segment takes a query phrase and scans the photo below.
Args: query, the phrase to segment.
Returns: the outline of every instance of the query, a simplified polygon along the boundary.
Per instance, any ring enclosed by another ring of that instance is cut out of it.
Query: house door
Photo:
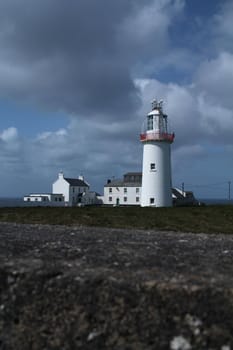
[[[118,206],[120,203],[120,201],[118,197],[116,200],[116,205]]]

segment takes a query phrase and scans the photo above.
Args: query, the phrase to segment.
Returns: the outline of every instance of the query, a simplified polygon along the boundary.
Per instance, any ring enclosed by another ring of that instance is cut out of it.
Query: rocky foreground
[[[1,292],[0,307],[0,350],[40,349],[115,349],[119,350],[136,349],[169,349],[173,350],[208,349],[233,350],[233,235],[215,235],[95,228],[0,223],[0,288]]]

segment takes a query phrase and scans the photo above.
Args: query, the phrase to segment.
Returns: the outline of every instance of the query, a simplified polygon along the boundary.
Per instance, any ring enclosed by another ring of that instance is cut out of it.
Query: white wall
[[[62,173],[60,173],[58,179],[54,182],[52,186],[52,190],[53,194],[60,193],[64,195],[64,198],[65,202],[69,203],[70,201],[70,197],[69,184],[64,178]]]
[[[112,186],[114,187],[104,187],[104,204],[115,205],[140,205],[141,187],[116,187]],[[128,199],[126,200],[126,202],[124,198]],[[138,198],[138,201],[135,199]]]
[[[23,198],[24,202],[46,202],[50,201],[50,197],[48,193],[48,195],[42,194],[31,194],[28,196],[24,196]]]
[[[172,195],[171,172],[170,147],[170,143],[164,142],[158,142],[152,141],[144,144],[143,147],[143,161],[142,184],[142,190],[141,205],[144,206],[168,207],[172,206]],[[155,164],[155,168],[152,171],[151,164]],[[155,203],[150,203],[152,199]]]

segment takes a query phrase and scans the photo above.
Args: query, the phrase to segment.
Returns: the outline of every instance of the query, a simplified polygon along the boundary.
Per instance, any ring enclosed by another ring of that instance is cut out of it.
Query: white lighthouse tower
[[[163,113],[162,105],[163,101],[154,100],[152,103],[152,111],[148,113],[146,120],[143,124],[143,130],[140,136],[140,139],[143,144],[143,161],[142,178],[141,201],[141,206],[143,207],[147,206],[166,207],[172,206],[172,196],[171,173],[170,145],[174,139],[174,133],[169,133],[168,130],[167,115]]]

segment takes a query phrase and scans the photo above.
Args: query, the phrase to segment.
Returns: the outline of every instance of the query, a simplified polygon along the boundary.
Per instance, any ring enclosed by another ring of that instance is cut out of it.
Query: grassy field
[[[84,207],[80,208],[72,207],[61,208],[49,207],[28,207],[6,208],[0,208],[0,222],[32,223],[67,225],[78,225],[120,228],[154,229],[187,232],[220,233],[233,233],[233,206],[207,206],[205,207],[148,208],[132,207]]]

